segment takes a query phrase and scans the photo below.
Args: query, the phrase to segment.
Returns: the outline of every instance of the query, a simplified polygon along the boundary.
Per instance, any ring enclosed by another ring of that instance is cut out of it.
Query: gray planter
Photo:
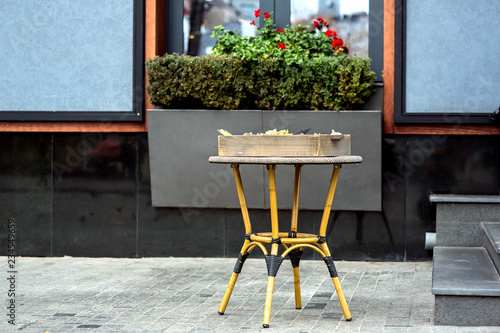
[[[155,109],[148,111],[148,127],[152,196],[153,207],[239,208],[232,170],[229,165],[217,165],[208,163],[208,156],[217,155],[217,129],[222,128],[234,134],[242,134],[246,132],[262,132],[272,128],[295,130],[311,127],[311,132],[327,134],[334,130],[352,135],[351,151],[353,155],[361,155],[364,161],[360,165],[345,165],[341,171],[333,206],[337,210],[380,211],[382,202],[381,146],[382,142],[382,111],[280,111],[238,110],[233,111],[215,110],[187,110]],[[331,173],[331,166],[304,166],[302,176],[300,203],[301,209],[323,209]],[[262,166],[241,165],[241,172],[249,208],[268,208],[267,174]],[[284,209],[290,209],[292,204],[293,178],[293,167],[279,165],[277,169],[278,207]]]

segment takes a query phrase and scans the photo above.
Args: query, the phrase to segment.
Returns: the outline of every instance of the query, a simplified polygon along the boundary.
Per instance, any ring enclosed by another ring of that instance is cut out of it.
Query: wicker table
[[[301,255],[305,248],[310,248],[316,251],[323,257],[331,276],[345,317],[348,322],[352,319],[326,239],[326,233],[334,195],[340,169],[343,164],[361,163],[363,159],[359,156],[346,155],[333,157],[231,157],[211,156],[208,162],[231,164],[234,175],[246,233],[245,240],[240,252],[226,291],[219,309],[219,314],[224,314],[227,305],[238,276],[247,257],[254,248],[259,247],[264,253],[268,271],[268,278],[263,323],[264,328],[269,327],[275,276],[284,258],[288,255],[292,264],[294,276],[295,304],[297,309],[301,308],[299,264]],[[302,166],[309,164],[325,164],[334,165],[320,227],[318,234],[297,233],[301,170]],[[271,232],[265,232],[253,233],[239,169],[240,164],[259,164],[267,166],[269,181],[271,222]],[[280,232],[278,224],[278,213],[276,193],[276,182],[275,173],[276,165],[295,165],[295,170],[291,224],[290,232]],[[270,254],[263,244],[271,244]],[[279,245],[284,247],[284,252],[279,256]]]

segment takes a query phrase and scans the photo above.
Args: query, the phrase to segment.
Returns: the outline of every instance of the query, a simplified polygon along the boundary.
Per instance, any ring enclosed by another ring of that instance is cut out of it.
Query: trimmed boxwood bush
[[[277,109],[350,110],[365,102],[373,92],[372,86],[375,79],[375,73],[370,70],[370,59],[343,56],[329,57],[319,57],[297,64],[286,65],[283,61],[272,59],[243,60],[232,56],[211,56],[195,57],[173,54],[167,54],[161,57],[158,56],[146,62],[149,84],[147,88],[151,103],[169,108],[188,109],[206,108],[211,109],[260,109],[273,110]]]

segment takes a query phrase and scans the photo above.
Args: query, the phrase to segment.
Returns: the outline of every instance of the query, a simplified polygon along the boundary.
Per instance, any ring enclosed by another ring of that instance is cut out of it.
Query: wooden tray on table
[[[252,156],[256,157],[277,156],[283,157],[338,156],[351,154],[351,134],[317,134],[312,135],[242,135],[218,136],[218,156]]]

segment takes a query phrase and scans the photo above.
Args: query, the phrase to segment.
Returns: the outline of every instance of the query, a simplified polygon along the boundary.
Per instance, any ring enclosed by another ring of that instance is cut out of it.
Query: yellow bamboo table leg
[[[295,167],[294,185],[292,206],[291,229],[292,236],[297,233],[298,227],[298,222],[299,200],[300,193],[301,171],[302,165],[298,163]],[[292,263],[294,279],[294,285],[295,303],[296,309],[301,309],[301,301],[300,278],[300,273],[299,266],[300,258],[302,251],[298,249],[290,253],[290,258]]]
[[[236,185],[240,205],[246,234],[251,234],[252,230],[247,204],[240,173],[238,164],[232,164],[231,167],[232,167]]]
[[[275,243],[276,244],[272,244],[271,251],[271,255],[266,256],[266,261],[268,268],[268,278],[266,292],[266,296],[264,312],[263,321],[263,328],[268,328],[269,327],[271,312],[275,278],[280,265],[283,259],[281,256],[277,256],[279,245]]]
[[[219,314],[222,315],[224,314],[226,308],[237,280],[239,274],[234,272],[233,271],[231,278],[227,287],[222,301],[218,311]]]
[[[233,290],[240,272],[245,261],[248,256],[248,252],[245,251],[248,247],[249,240],[245,240],[244,244],[241,250],[236,263],[231,277],[227,287],[222,301],[218,311],[219,315],[223,315],[225,311]]]
[[[333,282],[343,311],[346,321],[352,321],[352,317],[342,288],[338,276],[334,277],[332,277]]]
[[[347,321],[351,321],[352,317],[339,279],[334,263],[327,245],[324,243],[319,245],[323,251],[327,255],[323,259],[328,267],[337,295],[345,317]]]
[[[295,303],[296,309],[301,309],[301,295],[300,282],[300,278],[299,267],[295,267],[293,268],[294,278],[294,287],[295,299]]]
[[[302,165],[298,164],[296,165],[295,165],[294,188],[292,206],[291,229],[292,232],[297,232],[298,228],[298,217],[299,203],[300,189],[301,175],[301,171]]]
[[[242,267],[248,255],[247,250],[247,246],[250,241],[247,239],[245,241],[241,251],[229,282],[218,312],[222,315],[224,313],[233,290]],[[239,199],[242,215],[245,227],[246,234],[250,234],[252,231],[247,205],[238,164],[232,164],[231,167],[232,167]]]
[[[347,321],[351,321],[352,319],[337,273],[335,266],[328,247],[326,243],[326,232],[330,214],[335,191],[341,166],[340,164],[335,164],[333,170],[324,210],[320,227],[319,236],[320,240],[318,243],[321,249],[325,254],[324,260],[329,270],[345,317]]]
[[[268,329],[270,321],[271,310],[275,278],[280,265],[283,259],[278,253],[280,241],[279,234],[278,213],[277,204],[275,171],[276,165],[269,165],[267,166],[269,178],[270,204],[272,235],[272,239],[271,254],[265,257],[268,270],[268,279],[266,292],[266,296],[263,320],[263,327]]]

